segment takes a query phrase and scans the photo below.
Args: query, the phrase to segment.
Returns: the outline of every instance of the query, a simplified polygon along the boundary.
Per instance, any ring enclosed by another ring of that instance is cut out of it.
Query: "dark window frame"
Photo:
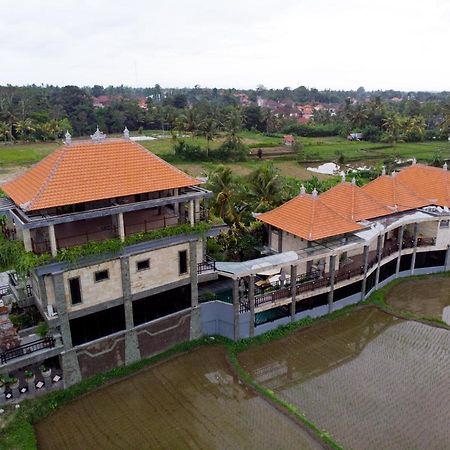
[[[150,258],[149,258],[137,261],[136,262],[136,268],[137,272],[148,270],[152,267],[151,266]],[[144,265],[144,267],[140,267],[140,265]]]
[[[105,269],[103,270],[102,270],[94,272],[94,282],[97,283],[105,281],[110,279],[109,274],[109,269]],[[99,274],[104,274],[102,273],[106,273],[106,276],[100,278],[100,279],[98,278]]]
[[[188,254],[187,250],[182,250],[178,252],[179,274],[179,275],[183,275],[188,273]],[[181,256],[184,255],[183,257]]]
[[[83,303],[83,299],[81,285],[81,279],[78,275],[77,277],[72,277],[68,279],[70,295],[71,305],[78,305]],[[72,287],[72,281],[74,281],[76,280],[78,281],[79,301],[74,301],[74,299]]]

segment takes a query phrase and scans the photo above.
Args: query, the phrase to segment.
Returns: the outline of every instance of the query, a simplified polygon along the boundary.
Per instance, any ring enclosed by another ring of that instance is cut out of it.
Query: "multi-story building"
[[[35,254],[50,254],[49,262],[32,268],[22,295],[32,299],[50,328],[51,338],[30,342],[24,338],[24,345],[2,352],[0,374],[57,356],[60,362],[65,384],[69,385],[97,372],[132,362],[162,350],[176,343],[198,337],[201,333],[200,314],[198,303],[198,279],[209,278],[214,266],[205,260],[205,233],[200,224],[207,216],[204,200],[211,195],[199,182],[156,156],[130,139],[127,129],[122,139],[108,139],[98,130],[89,141],[72,142],[70,135],[66,135],[66,143],[16,179],[1,186],[8,198],[1,203],[2,212],[7,218],[2,231],[22,241],[26,250]],[[17,297],[21,296],[21,281],[12,273],[10,277],[11,288]]]

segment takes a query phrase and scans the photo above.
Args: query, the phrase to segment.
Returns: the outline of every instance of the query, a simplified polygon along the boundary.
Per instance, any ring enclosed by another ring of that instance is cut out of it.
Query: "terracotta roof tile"
[[[316,240],[360,230],[365,228],[355,222],[347,219],[341,216],[335,211],[327,206],[320,198],[306,194],[298,196],[277,208],[271,211],[261,214],[258,219],[280,229],[307,240]]]
[[[393,211],[377,200],[376,197],[371,196],[361,188],[352,183],[342,182],[320,195],[321,201],[341,215],[352,221],[358,221],[392,214]]]
[[[110,139],[99,143],[89,142],[74,143],[70,145],[63,145],[19,177],[2,185],[3,191],[17,204],[26,210],[35,210],[149,192],[186,187],[200,184],[200,182],[172,166],[133,141],[121,139]]]

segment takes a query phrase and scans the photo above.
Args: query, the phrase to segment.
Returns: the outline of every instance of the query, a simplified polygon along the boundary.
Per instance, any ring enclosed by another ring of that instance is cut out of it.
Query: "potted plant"
[[[27,382],[33,382],[35,377],[33,371],[29,370],[25,370],[25,377]]]
[[[5,382],[11,389],[15,389],[19,387],[19,380],[18,378],[14,376],[9,376],[5,381]]]
[[[51,374],[51,369],[44,365],[41,365],[40,368],[39,368],[44,378],[49,378]]]

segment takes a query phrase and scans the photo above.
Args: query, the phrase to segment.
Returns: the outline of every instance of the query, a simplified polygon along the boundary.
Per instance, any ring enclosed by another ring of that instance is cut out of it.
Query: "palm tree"
[[[200,135],[205,137],[207,141],[207,157],[209,156],[210,148],[210,142],[217,136],[218,132],[218,122],[214,116],[208,116],[200,123],[199,130]]]
[[[248,196],[253,202],[255,212],[260,212],[270,210],[280,202],[285,184],[284,180],[280,174],[280,171],[274,166],[272,162],[269,161],[264,163],[249,175],[248,184]]]
[[[241,141],[239,134],[242,130],[244,120],[241,108],[235,108],[229,112],[226,119],[224,126],[227,136],[227,140],[235,144],[239,144]]]
[[[444,130],[446,130],[450,132],[450,103],[448,103],[444,105],[442,109],[442,120],[440,124],[440,127]]]
[[[0,139],[2,139],[6,142],[9,138],[10,141],[12,139],[12,135],[10,132],[10,127],[7,123],[3,122],[0,122]]]
[[[37,132],[36,131],[36,127],[32,119],[26,118],[26,119],[16,122],[14,125],[17,134],[22,140],[26,140],[29,138],[33,136],[33,133]]]
[[[403,126],[403,122],[401,116],[397,113],[389,113],[383,121],[383,127],[385,128],[388,138],[389,142],[393,143],[395,145],[400,139],[401,133]]]
[[[191,108],[192,109],[186,109],[184,114],[181,117],[182,123],[183,121],[184,130],[195,134],[198,129],[199,125],[199,119],[197,111],[195,109]]]

